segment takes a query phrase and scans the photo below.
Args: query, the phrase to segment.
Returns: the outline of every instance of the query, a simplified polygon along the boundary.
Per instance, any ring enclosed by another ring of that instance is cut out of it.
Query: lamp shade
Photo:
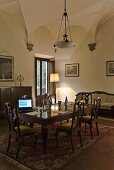
[[[50,76],[50,82],[59,82],[59,74],[57,73],[51,73]]]
[[[73,41],[67,41],[67,42],[63,40],[64,41],[57,41],[54,46],[60,48],[68,48],[75,47],[75,45]]]

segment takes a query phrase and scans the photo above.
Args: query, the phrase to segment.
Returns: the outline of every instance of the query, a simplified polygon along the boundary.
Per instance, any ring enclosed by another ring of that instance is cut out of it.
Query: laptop
[[[22,113],[32,112],[33,111],[32,102],[32,98],[22,98],[18,100],[18,111]]]

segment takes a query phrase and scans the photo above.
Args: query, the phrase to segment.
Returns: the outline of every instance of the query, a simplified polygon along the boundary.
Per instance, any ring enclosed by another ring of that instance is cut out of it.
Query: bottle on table
[[[67,96],[66,96],[64,105],[65,107],[65,112],[67,110],[67,106],[68,102]]]

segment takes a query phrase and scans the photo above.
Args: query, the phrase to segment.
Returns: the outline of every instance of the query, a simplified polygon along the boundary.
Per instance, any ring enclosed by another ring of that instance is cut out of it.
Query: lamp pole
[[[54,83],[53,84],[53,90],[55,98],[55,104],[56,102],[56,83],[59,82],[59,74],[57,73],[51,73],[50,76],[50,82]]]

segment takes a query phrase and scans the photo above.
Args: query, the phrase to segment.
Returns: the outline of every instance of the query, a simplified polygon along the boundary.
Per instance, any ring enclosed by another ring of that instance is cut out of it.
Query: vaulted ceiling
[[[27,41],[31,41],[35,46],[36,43],[36,52],[37,50],[37,37],[42,39],[41,33],[42,33],[46,40],[46,43],[49,39],[50,46],[52,44],[53,45],[57,38],[61,20],[64,8],[64,0],[0,0],[0,21],[1,21],[10,29],[11,29],[15,36],[19,39],[21,38],[20,42],[21,41],[23,43]],[[72,34],[72,38],[75,37],[74,40],[75,42],[78,38],[78,43],[81,43],[88,34],[90,35],[90,39],[88,41],[91,43],[95,42],[95,39],[98,28],[104,23],[108,20],[114,16],[114,0],[83,0],[85,1],[77,0],[67,0],[67,10],[69,18],[70,26]],[[80,33],[82,34],[80,39]],[[21,34],[22,36],[20,36],[20,32]]]

